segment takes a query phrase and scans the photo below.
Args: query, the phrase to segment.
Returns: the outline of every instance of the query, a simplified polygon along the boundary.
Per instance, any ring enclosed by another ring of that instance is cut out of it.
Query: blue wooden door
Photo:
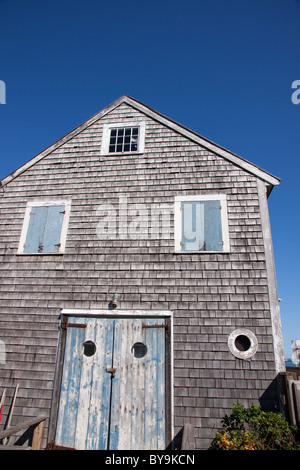
[[[165,437],[165,319],[117,318],[83,318],[73,317],[68,320],[70,325],[78,323],[78,327],[72,326],[67,328],[65,352],[55,444],[78,449],[99,450],[165,449]],[[87,327],[81,327],[84,321]]]

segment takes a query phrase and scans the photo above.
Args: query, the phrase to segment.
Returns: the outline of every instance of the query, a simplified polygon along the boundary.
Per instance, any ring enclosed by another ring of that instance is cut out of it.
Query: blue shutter
[[[26,239],[23,253],[54,253],[59,252],[60,245],[61,231],[65,207],[63,206],[39,206],[31,208],[29,222]]]
[[[220,200],[208,200],[206,201],[186,201],[181,203],[182,217],[182,251],[223,251],[222,232],[221,213]]]
[[[221,216],[221,204],[219,200],[213,200],[209,201],[204,201],[204,225],[205,251],[223,251],[222,231]]]
[[[54,253],[59,252],[62,224],[64,215],[65,207],[63,206],[49,206],[48,209],[47,217],[44,234],[44,253]]]
[[[204,208],[203,203],[194,201],[192,202],[182,202],[182,251],[202,251],[204,246],[204,234],[203,211]]]
[[[30,216],[26,239],[23,252],[26,253],[39,253],[43,252],[44,234],[47,216],[47,212],[48,208],[46,207],[32,207],[30,212]]]

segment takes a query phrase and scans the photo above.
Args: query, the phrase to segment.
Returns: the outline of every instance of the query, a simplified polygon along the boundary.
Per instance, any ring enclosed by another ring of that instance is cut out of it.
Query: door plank
[[[83,354],[83,345],[81,345],[82,363],[81,377],[80,378],[79,387],[78,410],[77,415],[75,439],[75,448],[79,450],[84,450],[86,447],[86,442],[88,434],[91,392],[93,382],[94,360],[94,356],[87,356]],[[94,318],[89,319],[85,333],[85,341],[91,341],[95,342],[95,333],[96,322]]]
[[[101,322],[95,318],[97,324],[95,338],[95,342],[97,349],[95,356],[94,369],[90,404],[89,421],[87,444],[86,449],[91,450],[95,449],[102,450],[107,450],[109,410],[111,386],[111,377],[106,368],[112,367],[112,344],[114,323],[109,319],[101,319]]]
[[[57,425],[56,440],[56,444],[68,447],[75,447],[75,442],[76,423],[79,395],[79,388],[82,364],[81,346],[84,341],[85,329],[77,328],[72,328],[67,330],[64,365],[61,389],[60,402]],[[76,323],[76,322],[80,323],[80,319],[73,317],[72,322]]]

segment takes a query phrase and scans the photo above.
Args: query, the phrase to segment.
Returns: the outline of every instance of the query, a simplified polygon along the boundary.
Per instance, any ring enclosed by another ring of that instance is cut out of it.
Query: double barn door
[[[165,398],[166,380],[165,349],[166,326],[164,318],[90,318],[69,317],[66,326],[66,339],[55,443],[59,445],[79,449],[102,450],[165,449],[166,407]]]

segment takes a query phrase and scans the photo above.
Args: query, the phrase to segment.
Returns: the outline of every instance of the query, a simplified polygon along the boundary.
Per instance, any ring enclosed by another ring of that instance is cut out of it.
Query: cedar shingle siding
[[[59,332],[61,309],[106,309],[114,292],[120,293],[118,308],[124,310],[167,310],[173,312],[173,402],[174,436],[186,422],[195,426],[196,448],[207,449],[222,419],[236,401],[248,405],[259,402],[269,408],[278,407],[278,395],[275,380],[279,372],[274,351],[274,332],[270,304],[270,273],[267,268],[259,192],[260,178],[255,174],[221,156],[178,132],[162,123],[135,106],[135,100],[121,99],[116,106],[26,169],[4,183],[0,196],[0,258],[1,264],[0,305],[0,339],[6,343],[6,364],[0,364],[0,393],[5,386],[8,395],[1,424],[2,430],[16,383],[20,386],[12,423],[41,414],[50,414]],[[110,203],[116,210],[116,226],[118,231],[120,196],[126,197],[127,205],[144,204],[149,214],[154,204],[173,207],[175,196],[211,194],[227,195],[230,253],[174,253],[174,210],[170,218],[170,237],[161,237],[158,229],[147,237],[135,238],[115,236],[98,238],[97,227],[100,219],[99,206]],[[17,255],[27,201],[54,200],[71,200],[71,207],[65,253],[61,255]],[[145,149],[143,154],[100,155],[103,125],[127,121],[145,122]],[[230,351],[227,344],[230,333],[237,328],[248,328],[258,338],[258,351],[248,360],[237,359]]]

